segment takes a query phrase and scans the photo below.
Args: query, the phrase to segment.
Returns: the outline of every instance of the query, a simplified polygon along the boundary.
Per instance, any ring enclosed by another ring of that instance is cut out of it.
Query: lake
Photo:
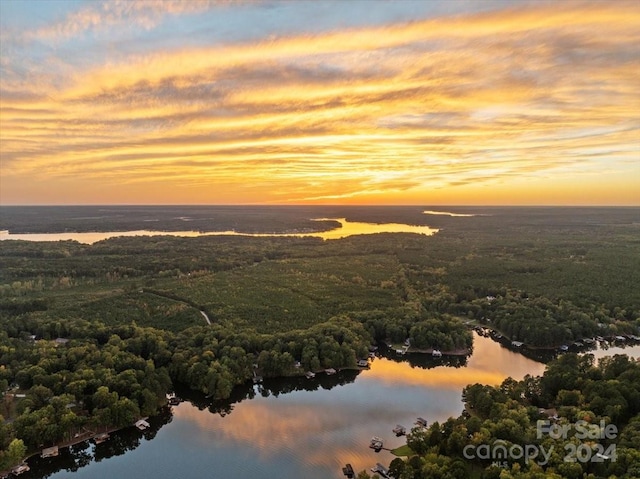
[[[279,234],[257,233],[241,233],[234,231],[208,232],[204,233],[193,231],[174,231],[168,232],[148,230],[109,232],[82,232],[13,234],[6,231],[0,231],[0,240],[56,241],[71,240],[86,244],[91,244],[109,238],[121,236],[143,236],[166,235],[187,237],[230,235],[236,236],[271,237],[299,237],[304,236],[319,237],[326,240],[337,239],[360,234],[393,233],[412,233],[428,235],[433,234],[439,230],[424,226],[420,226],[395,223],[386,223],[380,224],[348,221],[344,218],[323,218],[318,220],[330,220],[340,222],[342,227],[323,232],[305,233],[283,233]]]
[[[105,443],[97,446],[82,443],[52,459],[31,458],[32,471],[20,477],[39,478],[110,479],[116,477],[201,479],[206,478],[296,478],[322,479],[342,477],[341,466],[350,462],[357,471],[370,468],[378,462],[388,465],[394,457],[388,450],[377,453],[367,447],[372,436],[382,437],[385,447],[393,448],[405,443],[404,437],[396,438],[392,431],[397,423],[410,429],[417,417],[423,417],[431,423],[459,415],[462,410],[461,392],[463,387],[476,382],[498,385],[508,376],[521,380],[526,374],[541,375],[545,365],[508,349],[489,338],[474,334],[474,348],[471,356],[434,359],[427,355],[410,354],[400,358],[391,353],[375,359],[368,371],[343,371],[331,376],[319,374],[312,381],[303,378],[266,380],[263,385],[238,387],[229,401],[214,403],[202,396],[188,391],[177,391],[186,401],[159,416],[150,419],[151,428],[143,433],[132,427],[115,434]],[[624,349],[616,347],[608,349],[607,354],[624,353],[640,357],[640,345]]]

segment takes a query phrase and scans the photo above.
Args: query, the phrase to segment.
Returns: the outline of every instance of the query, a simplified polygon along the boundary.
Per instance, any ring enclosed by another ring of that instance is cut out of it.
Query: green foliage
[[[6,470],[20,463],[27,454],[27,449],[24,443],[21,439],[13,439],[5,450],[0,450],[0,470]]]
[[[530,346],[551,346],[593,335],[640,334],[640,243],[635,209],[477,209],[482,216],[462,218],[426,217],[418,207],[376,208],[249,208],[201,207],[186,215],[176,206],[157,225],[170,232],[185,229],[180,216],[193,216],[189,227],[251,231],[323,230],[336,224],[310,221],[311,217],[346,217],[354,221],[395,222],[432,225],[443,229],[434,236],[391,234],[356,236],[330,242],[315,238],[221,237],[180,238],[167,236],[114,238],[88,246],[71,241],[54,242],[0,241],[0,387],[3,396],[2,414],[12,421],[0,425],[0,461],[8,460],[8,447],[19,439],[31,450],[67,439],[85,426],[100,427],[130,424],[138,417],[155,413],[174,383],[183,383],[216,399],[228,398],[235,386],[251,379],[253,375],[284,376],[325,368],[353,367],[373,340],[403,341],[409,337],[414,348],[449,350],[470,348],[471,337],[462,320],[476,320]],[[413,431],[409,439],[421,454],[401,476],[464,477],[460,464],[442,457],[457,457],[467,441],[530,439],[538,408],[552,405],[571,418],[585,417],[634,424],[620,443],[633,443],[640,396],[637,367],[625,358],[614,358],[595,367],[591,359],[566,356],[550,366],[544,377],[503,383],[499,389],[472,384],[463,391],[471,418],[435,423],[425,432]],[[36,231],[143,229],[157,212],[141,207],[94,222],[75,219],[89,216],[89,206],[66,210],[3,208],[0,229]],[[626,446],[615,469],[601,471],[619,474],[620,463],[634,471],[637,457]],[[541,471],[513,469],[496,473],[532,478]],[[26,397],[19,399],[5,392],[14,383]],[[574,474],[570,470],[559,472],[550,467],[546,474]],[[205,311],[213,324],[208,325],[200,311]],[[55,344],[56,337],[70,341]]]
[[[640,424],[640,363],[623,355],[606,358],[595,364],[591,355],[579,356],[570,354],[550,363],[540,380],[534,400],[539,404],[546,398],[552,398],[544,406],[574,412],[571,418],[560,414],[557,425],[567,430],[567,437],[552,436],[541,427],[555,422],[531,406],[531,400],[523,392],[530,388],[531,377],[519,382],[509,378],[497,387],[476,384],[467,386],[463,393],[466,410],[460,417],[447,420],[444,424],[434,423],[427,429],[415,428],[407,437],[407,445],[420,455],[400,464],[398,459],[394,460],[394,469],[404,476],[416,478],[449,477],[468,477],[472,468],[482,470],[482,477],[525,479],[602,477],[613,478],[635,478],[640,470],[640,455],[638,451]],[[504,467],[495,467],[492,461],[480,458],[468,459],[464,456],[464,448],[496,444],[496,440],[509,447],[513,445],[543,447],[548,451],[554,450],[547,464],[539,464],[534,460],[528,462],[509,456]],[[599,444],[603,451],[615,444],[615,460],[566,462],[568,443],[581,448],[594,446],[591,455],[598,451],[595,445]],[[579,437],[587,430],[594,434],[602,434],[601,421],[617,428],[612,437]],[[586,421],[579,430],[575,422],[580,420]]]

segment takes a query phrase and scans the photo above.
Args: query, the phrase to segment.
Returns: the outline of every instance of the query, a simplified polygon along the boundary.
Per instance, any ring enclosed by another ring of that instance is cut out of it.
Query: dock
[[[150,427],[150,424],[144,419],[139,419],[135,424],[136,427],[140,430],[144,430]]]
[[[371,439],[369,447],[375,450],[375,452],[380,452],[380,451],[383,447],[383,442],[379,437],[375,436]]]
[[[41,453],[41,457],[44,458],[55,457],[59,455],[59,450],[58,446],[54,446],[47,448],[43,449]]]
[[[102,433],[100,434],[99,434],[94,437],[94,442],[96,445],[107,441],[110,437],[111,436],[107,433]]]
[[[342,469],[343,474],[348,478],[352,479],[355,475],[353,468],[351,464],[347,463]]]
[[[380,474],[382,477],[387,478],[389,477],[389,470],[380,463],[377,463],[371,470],[372,472]]]
[[[11,473],[16,476],[21,474],[30,470],[30,468],[26,463],[13,467],[15,468],[11,469]]]

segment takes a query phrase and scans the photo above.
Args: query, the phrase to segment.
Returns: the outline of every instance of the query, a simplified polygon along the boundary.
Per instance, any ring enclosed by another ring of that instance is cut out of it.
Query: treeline
[[[526,376],[521,382],[508,378],[500,386],[470,385],[464,389],[465,412],[457,418],[451,418],[443,423],[435,422],[427,428],[414,428],[406,439],[411,452],[407,459],[394,459],[390,465],[390,474],[396,478],[428,479],[439,478],[465,479],[471,477],[482,479],[558,479],[637,478],[640,474],[640,363],[624,354],[600,360],[596,366],[593,356],[564,355],[549,365],[542,377]],[[522,452],[527,447],[531,453],[528,461]],[[358,478],[370,477],[365,471]],[[548,417],[557,414],[557,419]]]
[[[94,430],[131,425],[139,417],[153,414],[166,403],[166,395],[178,382],[218,400],[228,398],[235,386],[244,383],[256,374],[267,377],[285,376],[326,368],[356,367],[357,359],[366,356],[372,338],[361,324],[347,317],[338,317],[308,329],[273,335],[244,332],[238,333],[219,325],[195,327],[176,333],[131,325],[109,326],[80,319],[63,321],[37,320],[22,317],[2,318],[3,328],[0,338],[0,388],[3,399],[0,414],[15,420],[0,425],[0,446],[5,462],[0,464],[0,471],[21,456],[15,438],[31,450],[69,440],[84,428]],[[55,341],[61,334],[67,341]],[[18,399],[17,392],[26,397]]]
[[[374,311],[355,315],[378,341],[389,341],[395,343],[402,343],[408,338],[412,347],[418,349],[437,349],[443,351],[450,351],[472,348],[472,335],[469,328],[457,317],[446,314],[441,315],[425,312],[418,313],[414,310],[405,309],[395,311]]]
[[[444,228],[434,236],[399,234],[362,235],[326,242],[316,238],[211,237],[181,238],[167,236],[114,238],[86,246],[72,241],[54,242],[0,241],[0,373],[3,417],[0,441],[5,458],[20,456],[21,447],[38,448],[37,438],[20,436],[35,426],[40,438],[50,442],[63,439],[77,427],[122,424],[157,407],[173,384],[182,383],[213,398],[228,398],[234,386],[255,376],[285,376],[325,368],[352,367],[373,341],[409,342],[418,349],[469,349],[471,336],[463,323],[471,319],[493,327],[512,339],[534,346],[552,346],[596,335],[640,334],[640,250],[637,210],[479,209],[472,212],[490,216],[448,218],[423,216],[420,207],[393,208],[352,208],[346,216],[355,220],[386,221],[436,225]],[[279,220],[272,218],[275,230],[306,212],[292,210]],[[143,209],[131,213],[147,220],[160,212]],[[176,210],[169,208],[164,212],[185,226]],[[257,210],[248,209],[242,220],[244,227]],[[205,208],[192,214],[203,219],[213,211]],[[206,311],[214,325],[207,325],[198,309]],[[340,209],[328,209],[325,216],[338,218]],[[55,338],[71,340],[54,348]],[[218,212],[229,220],[233,209]]]
[[[530,295],[529,293],[502,288],[475,293],[467,292],[464,298],[448,293],[436,294],[425,300],[425,309],[436,312],[444,312],[461,317],[475,320],[503,334],[512,340],[516,340],[535,347],[554,347],[597,336],[607,337],[624,334],[636,334],[640,329],[640,320],[638,309],[608,308],[601,304],[594,304],[582,308],[566,299],[552,300],[546,297]]]

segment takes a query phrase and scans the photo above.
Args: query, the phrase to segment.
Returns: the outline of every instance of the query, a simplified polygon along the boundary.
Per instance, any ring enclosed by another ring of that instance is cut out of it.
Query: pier
[[[353,468],[351,464],[347,463],[342,469],[343,474],[348,478],[352,479],[355,475]]]

